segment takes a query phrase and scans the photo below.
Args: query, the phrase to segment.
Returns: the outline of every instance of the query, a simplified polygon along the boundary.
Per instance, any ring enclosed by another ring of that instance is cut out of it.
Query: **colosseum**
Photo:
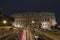
[[[55,14],[51,12],[23,12],[19,13],[15,13],[10,16],[15,18],[15,22],[12,24],[15,25],[17,27],[33,27],[31,26],[35,27],[39,27],[38,28],[40,27],[44,29],[48,29],[52,26],[55,26],[57,24]]]

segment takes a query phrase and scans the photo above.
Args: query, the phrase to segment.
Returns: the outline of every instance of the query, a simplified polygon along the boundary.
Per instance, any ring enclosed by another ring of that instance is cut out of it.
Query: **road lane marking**
[[[60,40],[60,37],[58,36],[56,36],[52,34],[45,32],[43,32],[37,29],[38,30],[34,30],[37,32],[46,36],[55,40]]]
[[[34,40],[34,37],[32,33],[31,32],[32,31],[29,31],[30,33],[30,40]]]
[[[12,35],[8,37],[4,40],[8,40],[10,37],[14,36]]]

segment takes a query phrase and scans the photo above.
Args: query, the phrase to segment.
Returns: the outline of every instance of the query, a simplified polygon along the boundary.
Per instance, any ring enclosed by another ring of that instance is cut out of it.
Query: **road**
[[[3,31],[3,29],[0,33],[0,40],[13,40],[14,39],[15,40],[16,36],[18,36],[19,32],[19,30],[13,29],[14,30],[11,30]]]
[[[25,31],[24,29],[21,36],[20,34],[21,38],[20,36],[19,40],[54,40],[46,36],[41,33],[40,34],[37,30],[36,32],[32,30],[25,29]],[[38,38],[34,37],[37,36],[38,36]]]
[[[0,40],[60,40],[60,35],[57,35],[53,32],[45,31],[37,29],[32,29],[34,30],[29,29],[25,28],[27,29],[25,29],[17,30],[19,29],[9,30],[6,32],[4,31],[4,36],[6,37],[2,37],[3,35],[3,34],[1,35],[2,30],[0,33]]]
[[[43,35],[53,40],[60,40],[60,35],[58,35],[53,32],[54,33],[50,32],[41,30],[36,29],[35,31],[38,33]]]
[[[30,30],[24,29],[22,33],[23,34],[19,36],[22,36],[18,39],[21,40],[34,40],[33,37],[33,35]]]

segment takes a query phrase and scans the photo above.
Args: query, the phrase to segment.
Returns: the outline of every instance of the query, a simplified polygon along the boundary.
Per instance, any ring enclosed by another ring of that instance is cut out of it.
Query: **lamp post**
[[[6,27],[7,21],[8,20],[3,20],[3,25],[6,26],[2,28],[5,28]]]
[[[7,22],[7,20],[3,20],[2,22],[3,22],[4,26],[3,26],[3,29],[5,29],[6,26],[5,26]],[[4,34],[6,30],[3,30],[4,31]],[[4,27],[5,26],[5,27]]]
[[[35,22],[34,20],[30,21],[32,22],[32,28],[34,28]]]

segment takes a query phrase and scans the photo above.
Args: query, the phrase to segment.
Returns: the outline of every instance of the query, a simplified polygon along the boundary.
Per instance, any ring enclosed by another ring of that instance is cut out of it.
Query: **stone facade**
[[[57,24],[55,16],[55,14],[50,12],[24,12],[20,13],[16,13],[10,16],[15,18],[15,24],[19,25],[18,24],[25,26],[30,26],[35,25],[36,26],[42,24],[44,23],[42,22],[49,22],[51,24],[48,26],[55,26]],[[32,24],[32,21],[34,21],[34,24]]]

